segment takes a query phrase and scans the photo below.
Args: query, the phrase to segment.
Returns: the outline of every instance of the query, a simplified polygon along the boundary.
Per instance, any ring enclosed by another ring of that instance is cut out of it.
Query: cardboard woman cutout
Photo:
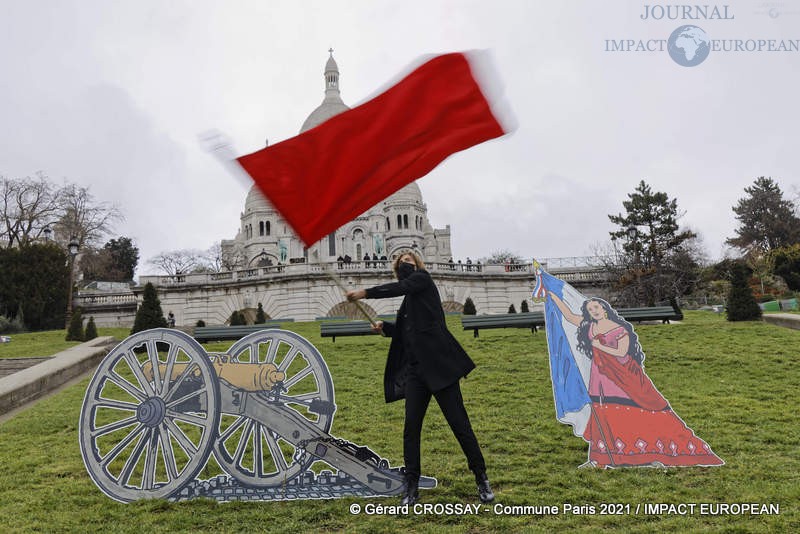
[[[556,413],[559,421],[572,426],[574,434],[589,442],[588,462],[583,466],[606,467],[639,466],[716,466],[724,463],[680,418],[653,384],[644,369],[644,354],[632,325],[625,320],[603,299],[586,297],[567,284],[537,267],[537,282],[533,297],[545,297],[545,319]]]

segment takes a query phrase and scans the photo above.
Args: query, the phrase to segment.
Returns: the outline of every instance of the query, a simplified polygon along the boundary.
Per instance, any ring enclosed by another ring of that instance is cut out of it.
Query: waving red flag
[[[237,159],[264,194],[308,246],[361,214],[407,184],[425,175],[450,155],[505,133],[476,79],[472,55],[453,53],[435,57],[422,65],[389,89],[366,103],[335,116],[320,125],[297,136]]]

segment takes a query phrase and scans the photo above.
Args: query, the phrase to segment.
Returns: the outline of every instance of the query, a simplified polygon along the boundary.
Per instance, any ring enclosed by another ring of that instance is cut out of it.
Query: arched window
[[[386,231],[390,231],[391,227],[390,226],[390,220],[387,216],[386,219]]]
[[[403,227],[406,229],[408,229],[408,215],[403,215]]]
[[[402,215],[398,214],[397,217],[397,225],[398,229],[402,229],[403,228],[402,221]]]
[[[259,221],[259,234],[260,236],[264,236],[265,234],[265,226],[264,221]]]
[[[271,232],[271,226],[269,221],[266,221],[266,225],[265,223],[266,229],[266,235],[269,236]]]

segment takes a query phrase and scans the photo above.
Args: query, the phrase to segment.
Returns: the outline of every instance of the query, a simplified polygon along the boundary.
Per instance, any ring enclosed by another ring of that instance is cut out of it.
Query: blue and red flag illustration
[[[574,434],[589,442],[588,465],[602,467],[641,466],[716,466],[724,463],[680,418],[653,384],[644,369],[644,354],[633,326],[624,319],[603,299],[584,296],[568,284],[546,272],[536,262],[536,285],[533,292],[535,299],[545,295],[545,323],[550,360],[551,377],[557,418],[560,422],[572,425]]]

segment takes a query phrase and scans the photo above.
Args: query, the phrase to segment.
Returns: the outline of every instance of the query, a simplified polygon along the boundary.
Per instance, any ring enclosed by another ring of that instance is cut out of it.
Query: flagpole
[[[343,283],[340,278],[335,272],[331,270],[329,265],[325,264],[324,269],[329,276],[332,280],[340,289],[346,293],[349,291]],[[372,326],[377,326],[377,322],[373,320],[371,316],[360,302],[358,300],[352,301],[361,313],[365,316]]]

